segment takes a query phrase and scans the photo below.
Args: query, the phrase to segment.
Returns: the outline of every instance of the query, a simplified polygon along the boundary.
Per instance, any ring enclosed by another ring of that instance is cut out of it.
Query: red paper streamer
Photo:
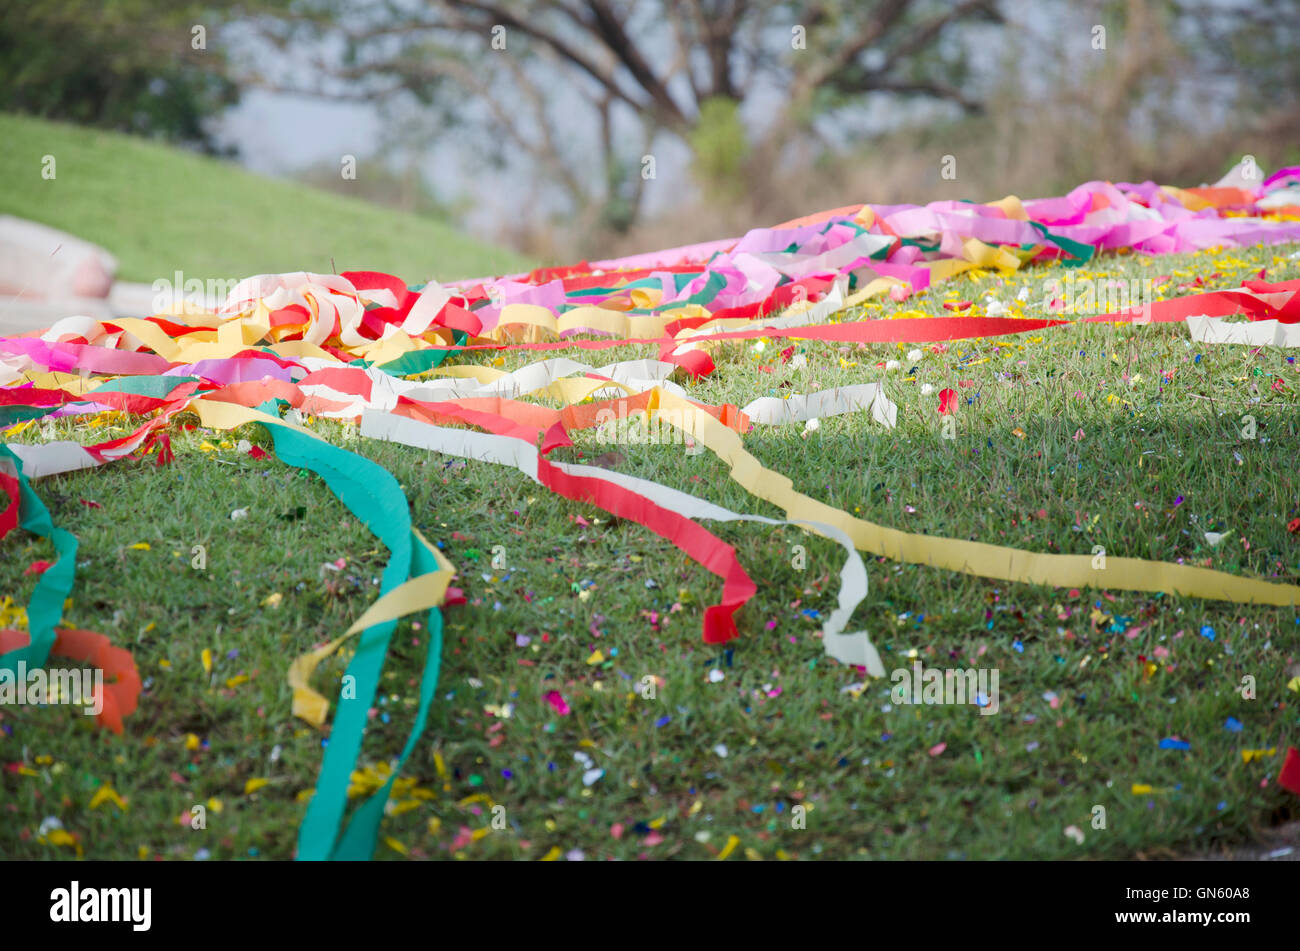
[[[60,657],[100,669],[104,675],[103,709],[96,719],[99,724],[119,735],[123,734],[123,718],[136,711],[142,684],[133,657],[129,651],[114,646],[106,636],[92,631],[72,628],[57,628],[55,643],[50,653],[50,657]],[[30,641],[29,633],[12,629],[0,629],[0,655],[28,645]]]

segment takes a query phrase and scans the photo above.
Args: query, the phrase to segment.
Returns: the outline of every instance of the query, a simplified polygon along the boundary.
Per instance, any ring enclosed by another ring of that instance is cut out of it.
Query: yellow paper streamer
[[[1238,576],[1206,568],[1122,557],[1106,557],[1104,568],[1094,568],[1092,556],[1038,553],[985,543],[904,532],[868,522],[795,491],[790,479],[764,467],[744,449],[738,434],[688,402],[656,388],[646,410],[662,414],[660,420],[688,431],[729,467],[733,479],[752,494],[782,508],[790,520],[823,522],[843,530],[860,550],[896,561],[929,566],[987,578],[1060,587],[1086,587],[1167,593],[1218,600],[1286,606],[1300,604],[1300,587]]]

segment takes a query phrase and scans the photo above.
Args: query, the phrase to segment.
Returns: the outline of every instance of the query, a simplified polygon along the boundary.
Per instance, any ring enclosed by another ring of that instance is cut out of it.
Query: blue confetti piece
[[[1013,648],[1019,653],[1023,654],[1024,650],[1024,646],[1022,642],[1018,640],[1013,642]]]
[[[1200,628],[1200,635],[1212,642],[1216,640],[1216,633],[1213,627],[1205,625]]]
[[[1186,751],[1190,750],[1190,742],[1172,738],[1165,738],[1160,741],[1158,748],[1168,750],[1177,750]]]
[[[1243,726],[1242,722],[1233,717],[1228,717],[1224,725],[1225,730],[1235,733],[1239,733],[1243,731]]]
[[[655,721],[655,727],[661,727],[665,726],[670,723],[672,718],[668,715],[664,715]]]

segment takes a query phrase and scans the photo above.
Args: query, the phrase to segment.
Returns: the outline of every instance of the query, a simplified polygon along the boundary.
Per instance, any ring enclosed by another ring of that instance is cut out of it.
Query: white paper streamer
[[[889,429],[895,427],[898,407],[885,396],[882,385],[878,383],[867,383],[825,390],[808,395],[795,395],[788,398],[759,397],[741,410],[755,423],[773,425],[870,410],[874,419]]]
[[[886,676],[881,659],[864,631],[843,633],[843,628],[868,592],[868,582],[864,563],[848,535],[834,526],[812,521],[791,521],[737,513],[663,485],[597,467],[560,463],[554,465],[570,474],[599,478],[642,495],[659,505],[691,518],[724,521],[753,521],[771,525],[796,525],[833,538],[845,548],[847,557],[843,568],[837,608],[829,615],[822,629],[826,653],[842,663],[865,667],[873,677]],[[437,426],[383,412],[366,411],[362,416],[361,435],[395,442],[452,455],[513,466],[537,482],[537,448],[515,438]]]
[[[1277,320],[1266,320],[1246,322],[1226,322],[1219,318],[1204,316],[1189,316],[1186,321],[1192,341],[1208,343],[1222,343],[1255,346],[1274,346],[1286,348],[1300,347],[1300,324],[1284,324]]]

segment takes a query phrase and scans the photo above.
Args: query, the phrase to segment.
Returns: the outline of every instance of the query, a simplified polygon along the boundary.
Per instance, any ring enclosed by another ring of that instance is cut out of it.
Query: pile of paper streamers
[[[19,527],[50,539],[58,558],[39,575],[26,610],[26,629],[0,630],[0,669],[39,668],[54,654],[102,668],[110,684],[101,722],[120,734],[142,688],[131,656],[97,633],[59,627],[74,585],[77,539],[54,523],[29,480],[151,453],[161,466],[172,457],[167,430],[179,412],[195,413],[206,428],[229,430],[250,422],[266,426],[281,461],[315,471],[391,552],[378,599],[341,637],[295,660],[287,673],[297,715],[320,727],[330,705],[308,682],[319,662],[359,634],[347,673],[355,678],[355,699],[340,700],[318,783],[299,832],[299,859],[370,858],[392,785],[421,736],[437,685],[444,606],[455,569],[411,524],[406,497],[391,474],[368,459],[319,438],[301,422],[312,416],[357,422],[360,434],[517,469],[558,495],[601,508],[667,538],[722,580],[721,598],[703,614],[703,639],[718,644],[738,636],[736,614],[757,589],[731,547],[700,523],[742,520],[793,526],[836,540],[846,549],[838,602],[822,631],[828,655],[882,677],[885,668],[865,632],[845,632],[854,609],[868,592],[861,552],[996,579],[1058,586],[1115,588],[1278,605],[1300,604],[1300,588],[1182,565],[1114,557],[1095,570],[1090,556],[1044,554],[965,540],[918,535],[873,524],[811,498],[746,452],[742,436],[755,425],[775,425],[859,411],[892,428],[897,409],[877,382],[781,399],[761,397],[743,408],[697,403],[667,377],[679,367],[695,378],[715,369],[708,347],[721,340],[761,337],[859,342],[929,342],[1022,333],[1069,323],[1064,319],[894,314],[911,319],[839,320],[846,308],[899,288],[905,296],[975,267],[1008,273],[1043,259],[1078,267],[1100,251],[1125,249],[1151,254],[1300,240],[1299,167],[1280,170],[1255,187],[1178,188],[1090,181],[1061,198],[839,208],[728,240],[493,279],[409,287],[393,276],[370,272],[263,275],[240,282],[216,314],[184,305],[167,314],[102,321],[71,315],[42,333],[0,339],[0,423],[9,435],[48,419],[118,411],[143,420],[131,435],[93,445],[64,442],[0,445],[0,537]],[[548,460],[573,432],[634,416],[678,429],[687,445],[715,453],[747,492],[784,510],[785,520],[734,512],[675,489],[601,468]],[[397,619],[425,611],[429,646],[414,725],[388,780],[344,821],[349,782]],[[1195,339],[1286,346],[1300,344],[1300,282],[1262,283],[1157,303],[1138,322],[1186,320]],[[661,357],[592,367],[566,358],[546,359],[511,372],[473,363],[443,364],[478,350],[608,349],[635,343],[657,343]],[[1243,312],[1250,323],[1221,324],[1217,318]],[[559,401],[558,410],[524,400],[528,396]],[[1135,320],[1132,314],[1106,314],[1089,320]]]

